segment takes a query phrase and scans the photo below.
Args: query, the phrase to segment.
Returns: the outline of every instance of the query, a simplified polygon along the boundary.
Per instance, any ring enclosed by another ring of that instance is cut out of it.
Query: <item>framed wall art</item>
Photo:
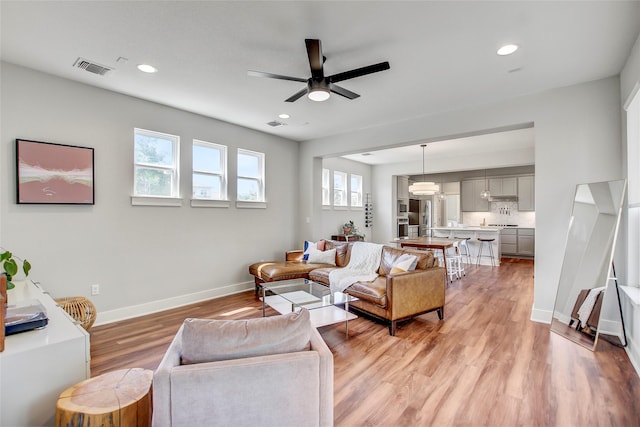
[[[95,201],[94,170],[94,149],[92,148],[44,142],[16,139],[17,204],[84,204],[93,205]]]

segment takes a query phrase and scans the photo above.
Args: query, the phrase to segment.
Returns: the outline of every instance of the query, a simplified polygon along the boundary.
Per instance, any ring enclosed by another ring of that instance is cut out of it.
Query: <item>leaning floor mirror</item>
[[[610,181],[577,185],[574,200],[551,326],[552,331],[592,350],[596,349],[600,337],[616,344],[626,342],[613,261],[614,250],[627,180]]]

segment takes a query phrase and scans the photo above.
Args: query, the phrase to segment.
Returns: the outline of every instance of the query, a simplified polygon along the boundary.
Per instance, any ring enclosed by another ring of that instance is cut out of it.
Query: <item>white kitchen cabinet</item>
[[[534,180],[534,176],[522,176],[517,178],[518,184],[518,211],[535,211],[535,201]]]
[[[16,287],[8,291],[8,305],[28,305],[35,300],[46,309],[49,322],[45,328],[6,336],[4,352],[0,353],[0,426],[50,426],[55,424],[56,403],[60,393],[69,387],[90,377],[90,351],[89,334],[76,322],[38,285],[28,280],[15,282]]]
[[[517,194],[517,177],[507,177],[505,178],[489,178],[489,190],[492,196],[513,196]]]
[[[480,194],[485,188],[485,179],[478,179],[476,180],[466,180],[461,182],[461,210],[465,212],[485,212],[489,210],[489,202],[485,199],[481,198]]]

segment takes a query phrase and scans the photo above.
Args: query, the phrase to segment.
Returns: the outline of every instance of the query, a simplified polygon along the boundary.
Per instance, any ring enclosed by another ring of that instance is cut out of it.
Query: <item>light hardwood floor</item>
[[[349,339],[345,337],[343,324],[320,328],[321,333],[334,355],[334,414],[336,426],[452,426],[640,426],[640,381],[624,350],[602,341],[597,352],[591,352],[549,331],[549,326],[529,321],[533,298],[533,262],[506,258],[499,268],[468,266],[467,277],[456,281],[447,288],[444,320],[439,322],[434,312],[400,324],[395,337],[389,336],[387,326],[363,317],[349,322]],[[92,376],[123,367],[156,368],[168,345],[184,318],[193,317],[225,319],[259,317],[261,305],[250,291],[235,295],[138,318],[96,327],[91,332]]]

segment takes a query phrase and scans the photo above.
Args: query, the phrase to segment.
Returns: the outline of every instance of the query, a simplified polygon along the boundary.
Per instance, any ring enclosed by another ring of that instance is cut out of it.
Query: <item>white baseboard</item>
[[[637,343],[636,343],[627,336],[627,341],[628,345],[625,349],[630,360],[638,376],[640,377],[640,348]]]
[[[537,309],[534,307],[532,307],[530,319],[532,321],[540,323],[551,324],[551,322],[553,315],[553,311]]]
[[[131,318],[137,317],[190,304],[234,294],[246,291],[254,288],[254,281],[229,285],[228,286],[165,299],[153,301],[147,303],[125,307],[113,310],[98,312],[96,321],[94,326],[102,325]]]

